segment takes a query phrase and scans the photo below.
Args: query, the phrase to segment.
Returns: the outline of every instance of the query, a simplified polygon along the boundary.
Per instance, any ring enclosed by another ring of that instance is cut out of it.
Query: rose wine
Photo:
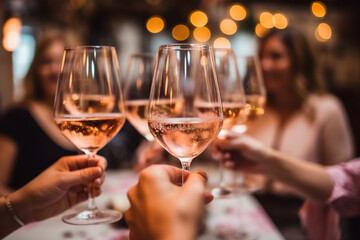
[[[178,158],[192,158],[198,156],[202,152],[203,152],[208,145],[218,134],[222,126],[223,122],[221,118],[166,118],[168,119],[150,120],[148,121],[149,129],[159,142],[169,153]]]
[[[141,99],[139,100],[132,100],[126,101],[125,106],[126,104],[127,117],[131,124],[136,128],[138,132],[144,136],[148,141],[153,141],[154,139],[151,133],[150,133],[147,121],[148,106],[149,102],[148,99]]]
[[[246,98],[246,103],[245,110],[246,120],[244,121],[253,121],[264,114],[264,109],[266,101],[266,99],[264,96],[258,95],[247,95]]]
[[[84,113],[83,115],[73,116],[64,116],[56,117],[55,121],[61,132],[78,148],[86,153],[96,152],[104,146],[114,137],[124,124],[126,118],[124,114],[93,114],[89,115]]]
[[[115,98],[114,96],[104,95],[99,95],[91,94],[87,95],[71,94],[66,94],[65,97],[64,101],[65,107],[68,112],[73,115],[77,115],[83,113],[83,112],[92,113],[108,113],[112,111],[115,105]]]

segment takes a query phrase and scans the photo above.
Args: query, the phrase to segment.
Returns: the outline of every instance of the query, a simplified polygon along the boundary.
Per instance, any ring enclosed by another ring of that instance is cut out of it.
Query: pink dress
[[[307,201],[299,212],[303,225],[307,230],[309,235],[312,240],[335,240],[340,239],[340,233],[337,228],[339,219],[337,216],[338,213],[343,216],[349,217],[357,215],[360,215],[360,158],[348,162],[329,167],[327,169],[333,184],[333,189],[331,194],[327,201],[327,207],[325,205]]]

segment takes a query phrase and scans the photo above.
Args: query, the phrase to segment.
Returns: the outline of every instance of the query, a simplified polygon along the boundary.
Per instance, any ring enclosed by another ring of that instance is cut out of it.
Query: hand
[[[225,167],[236,169],[239,169],[255,173],[263,173],[264,169],[264,165],[271,154],[273,150],[265,146],[258,141],[245,134],[239,135],[230,133],[225,139],[216,139],[213,145],[213,152],[221,161],[225,162]]]
[[[184,171],[185,182],[183,186],[178,186],[177,183],[181,182],[182,176],[182,170],[168,165],[153,165],[142,171],[139,176],[139,182],[128,191],[128,196],[131,206],[125,216],[130,229],[130,239],[134,240],[143,239],[155,240],[168,239],[195,239],[197,232],[197,227],[204,210],[204,205],[212,200],[212,195],[206,194],[205,189],[207,178],[205,173],[200,171],[192,173]]]
[[[165,150],[155,141],[151,142],[145,141],[141,143],[136,152],[137,161],[135,167],[134,165],[134,169],[137,173],[138,172],[147,167],[153,164],[160,163],[164,161],[164,156]]]
[[[26,223],[42,220],[58,214],[76,204],[88,198],[88,192],[85,191],[87,184],[93,183],[93,195],[98,196],[101,192],[100,188],[105,178],[106,159],[100,156],[90,159],[85,155],[78,155],[76,156],[69,156],[63,157],[22,188],[11,194],[9,197],[20,218]]]

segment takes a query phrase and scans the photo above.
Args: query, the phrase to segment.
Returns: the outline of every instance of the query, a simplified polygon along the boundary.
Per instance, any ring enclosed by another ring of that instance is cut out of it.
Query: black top
[[[34,119],[28,110],[20,108],[15,108],[8,111],[0,120],[0,133],[12,139],[17,145],[17,154],[10,177],[8,188],[17,189],[21,187],[31,180],[63,156],[77,154],[77,152],[64,149],[55,143],[43,130]]]
[[[17,189],[23,186],[63,156],[70,155],[74,155],[81,152],[69,151],[56,144],[43,130],[38,124],[27,109],[23,108],[12,108],[0,118],[0,133],[10,138],[16,142],[18,149],[16,158],[13,167],[8,187],[13,189]],[[98,154],[106,157],[108,164],[108,168],[131,167],[133,154],[140,142],[143,138],[127,121],[123,128]]]

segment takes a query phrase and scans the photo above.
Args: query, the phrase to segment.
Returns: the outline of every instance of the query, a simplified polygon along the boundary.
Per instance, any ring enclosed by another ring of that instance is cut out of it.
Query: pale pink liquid
[[[221,118],[166,118],[168,119],[154,120],[149,120],[148,124],[151,132],[165,149],[174,156],[178,158],[193,158],[197,156],[202,152],[203,152],[210,142],[214,140],[220,131],[223,122]]]
[[[55,121],[61,132],[78,148],[86,153],[93,153],[97,151],[107,144],[117,133],[123,125],[126,119],[124,114],[119,114],[93,115],[89,115],[85,114],[83,115],[68,117],[67,116],[61,117],[56,117]]]

